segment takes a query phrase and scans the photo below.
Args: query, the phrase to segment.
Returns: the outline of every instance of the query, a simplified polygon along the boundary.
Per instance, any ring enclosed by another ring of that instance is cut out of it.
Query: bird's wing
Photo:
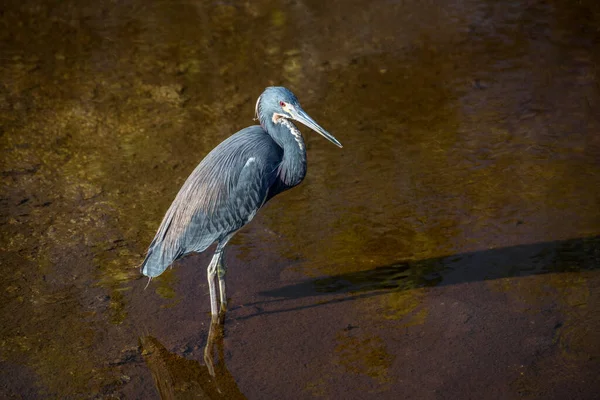
[[[202,251],[215,241],[239,229],[251,219],[264,202],[270,187],[276,179],[277,171],[282,155],[281,150],[258,125],[240,131],[223,142],[207,155],[187,179],[167,212],[151,245],[142,267],[142,272],[149,276],[158,276],[173,261],[187,253],[194,251]]]
[[[276,179],[278,163],[268,152],[253,151],[250,157],[240,157],[241,161],[245,160],[244,166],[235,165],[234,169],[240,170],[236,178],[230,180],[232,187],[224,191],[222,200],[208,213],[204,210],[199,210],[192,218],[184,235],[184,247],[186,251],[202,251],[213,242],[221,239],[231,233],[235,232],[251,220],[263,204],[267,196],[269,188]]]

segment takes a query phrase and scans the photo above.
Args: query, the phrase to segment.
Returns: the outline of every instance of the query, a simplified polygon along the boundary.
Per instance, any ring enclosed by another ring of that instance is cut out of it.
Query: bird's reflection
[[[197,361],[188,359],[169,352],[157,339],[151,336],[145,336],[140,338],[141,347],[144,360],[151,372],[157,389],[162,399],[186,399],[190,398],[201,399],[245,399],[236,384],[235,380],[225,366],[223,344],[223,328],[219,323],[213,323],[210,328],[204,354],[206,366],[202,365]],[[215,365],[214,354],[217,353],[217,362]]]
[[[204,351],[204,360],[207,368],[211,376],[216,377],[216,372],[214,366],[214,354],[216,350],[218,358],[222,363],[216,365],[222,365],[222,368],[225,368],[223,345],[223,330],[222,317],[217,321],[212,320],[210,327],[206,345]]]

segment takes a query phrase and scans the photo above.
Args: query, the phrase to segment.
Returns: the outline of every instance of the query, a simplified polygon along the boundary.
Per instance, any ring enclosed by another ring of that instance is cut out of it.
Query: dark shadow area
[[[279,298],[264,303],[318,296],[329,296],[337,294],[350,294],[350,296],[340,297],[313,305],[298,307],[290,309],[267,312],[271,313],[295,310],[335,302],[345,301],[374,296],[382,292],[399,291],[423,287],[448,285],[479,281],[553,273],[573,272],[600,269],[600,235],[591,237],[530,244],[458,254],[437,258],[413,261],[402,261],[370,270],[308,280],[297,284],[285,286],[279,289],[261,292],[260,295]]]

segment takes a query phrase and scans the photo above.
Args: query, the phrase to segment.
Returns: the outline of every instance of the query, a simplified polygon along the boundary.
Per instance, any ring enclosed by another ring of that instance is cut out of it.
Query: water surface
[[[595,1],[345,1],[171,2],[159,1],[91,2],[8,1],[0,7],[0,118],[1,184],[0,395],[9,398],[398,398],[569,398],[593,399],[600,386],[600,211],[600,8]],[[305,129],[309,168],[304,184],[272,200],[232,241],[228,249],[230,312],[215,346],[217,378],[209,375],[202,355],[209,331],[209,306],[205,272],[211,254],[188,256],[146,288],[137,268],[168,206],[189,173],[214,146],[239,129],[252,124],[255,100],[267,85],[284,85],[296,93],[306,111],[345,145],[341,150]]]

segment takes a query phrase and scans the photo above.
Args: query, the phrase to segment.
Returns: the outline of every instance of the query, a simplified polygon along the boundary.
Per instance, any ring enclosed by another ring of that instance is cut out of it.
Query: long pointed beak
[[[343,147],[341,143],[332,135],[315,122],[302,108],[296,106],[291,109],[290,113],[293,119],[303,124],[321,135],[334,144],[341,148]]]

